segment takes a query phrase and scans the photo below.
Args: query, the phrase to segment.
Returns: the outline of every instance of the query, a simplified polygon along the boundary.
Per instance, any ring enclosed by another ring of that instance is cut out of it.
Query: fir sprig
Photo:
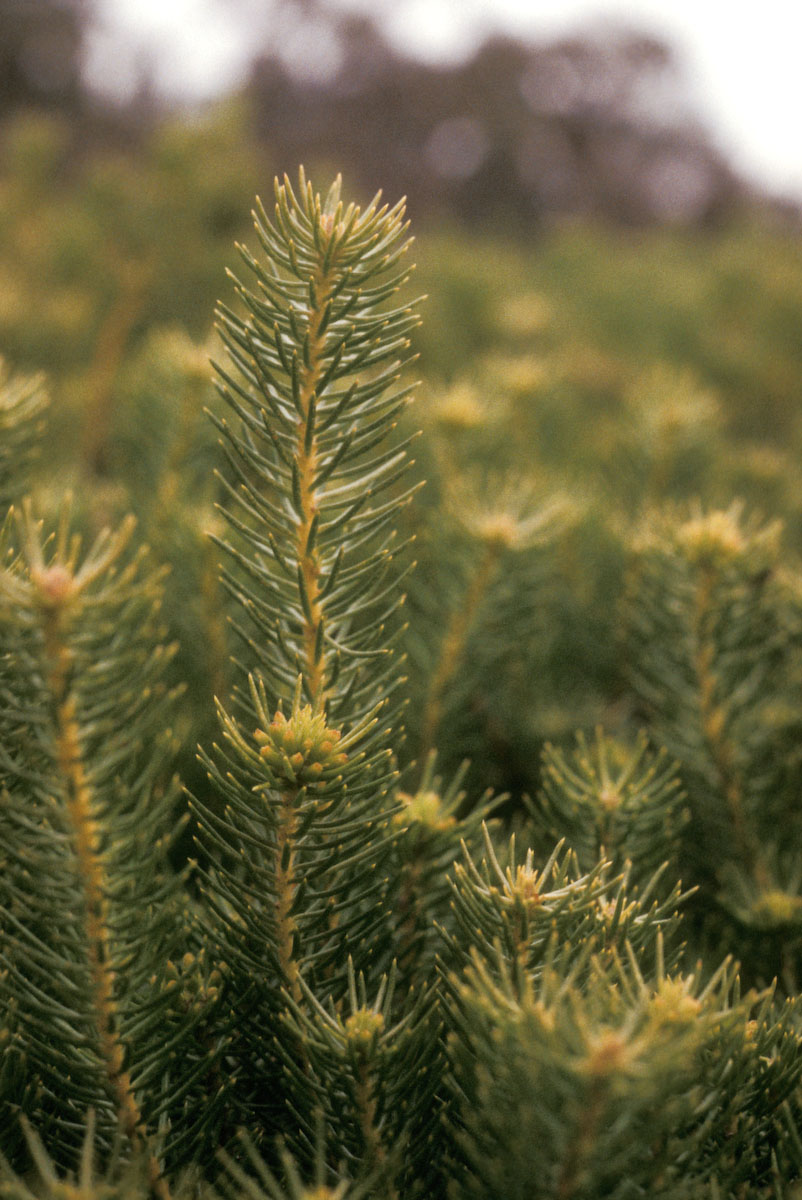
[[[800,1001],[776,1002],[773,987],[742,995],[735,963],[689,969],[680,935],[680,869],[688,858],[722,903],[697,907],[689,937],[737,922],[754,979],[781,946],[782,986],[794,992],[802,883],[794,853],[801,589],[779,557],[776,533],[745,524],[735,510],[668,521],[641,544],[628,606],[637,712],[679,764],[627,733],[545,753],[545,786],[531,823],[504,847],[491,797],[475,802],[461,772],[445,787],[427,756],[418,788],[401,791],[400,581],[405,565],[392,529],[412,490],[395,422],[411,396],[402,369],[415,314],[393,298],[406,277],[403,208],[343,206],[338,183],[321,199],[301,176],[299,189],[277,184],[275,209],[256,211],[260,256],[241,251],[250,280],[219,318],[229,357],[218,379],[228,417],[214,416],[225,454],[225,579],[241,644],[234,695],[219,694],[220,746],[204,750],[195,811],[199,862],[176,876],[173,706],[159,612],[161,580],[131,547],[131,522],[82,551],[65,515],[49,537],[26,506],[2,528],[0,605],[0,1139],[13,1167],[0,1166],[0,1194],[30,1200],[32,1190],[56,1198],[165,1195],[189,1166],[193,1196],[216,1184],[230,1200],[500,1200],[656,1196],[668,1200],[777,1200],[800,1174]],[[419,639],[416,744],[442,743],[441,761],[460,760],[460,732],[482,715],[488,752],[537,763],[542,729],[531,713],[549,691],[534,663],[563,672],[562,646],[590,599],[545,642],[542,553],[557,514],[541,504],[522,482],[469,500],[456,482],[454,520],[434,533],[425,602],[435,621]],[[188,503],[212,499],[201,479],[179,488],[178,466],[196,440],[191,399],[183,434],[164,458],[156,441],[137,487],[161,476],[142,508],[154,533]],[[26,386],[0,394],[8,431],[7,495],[19,495],[41,408]],[[601,510],[587,526],[571,579],[580,582],[599,533],[607,556],[611,542]],[[184,583],[201,578],[172,536],[162,542]],[[615,723],[633,715],[616,671]],[[26,1146],[42,1177],[38,1186],[20,1174]],[[515,436],[532,425],[516,401]],[[198,382],[205,371],[193,350],[189,369]]]
[[[800,829],[793,800],[799,788],[794,746],[798,739],[799,684],[798,661],[798,585],[781,563],[779,523],[761,524],[744,516],[739,504],[726,509],[667,515],[651,521],[639,540],[627,606],[633,683],[656,734],[681,763],[692,819],[683,842],[689,870],[746,927],[780,935],[799,920],[799,880],[792,851]],[[780,971],[794,991],[799,967],[785,951],[768,965],[764,982]]]
[[[520,862],[514,837],[510,839],[506,867],[502,866],[488,830],[484,825],[485,853],[479,866],[465,848],[464,863],[456,863],[451,879],[452,897],[451,929],[443,929],[445,944],[443,963],[447,990],[453,995],[453,973],[462,971],[479,957],[490,971],[507,972],[522,985],[538,977],[558,959],[563,970],[577,969],[594,955],[605,960],[628,944],[634,947],[645,964],[655,961],[657,934],[667,939],[674,962],[682,949],[674,945],[683,895],[679,884],[670,889],[661,888],[661,868],[639,886],[631,885],[628,870],[614,876],[607,861],[599,859],[588,872],[581,873],[575,854],[560,841],[542,866],[530,847]]]
[[[418,318],[409,306],[391,307],[391,298],[408,277],[403,202],[389,209],[376,198],[365,211],[341,203],[339,180],[321,200],[301,173],[298,195],[287,181],[278,186],[272,219],[260,204],[254,218],[264,260],[241,248],[255,287],[236,286],[244,317],[223,306],[219,320],[232,368],[219,368],[219,386],[235,420],[217,420],[229,468],[225,514],[231,528],[224,582],[243,613],[236,623],[247,650],[248,682],[221,717],[225,747],[204,758],[224,809],[196,802],[204,854],[209,860],[205,889],[218,923],[221,955],[231,967],[234,986],[249,995],[249,1020],[238,1019],[243,1091],[264,1092],[264,1078],[273,1078],[276,1110],[266,1107],[261,1131],[281,1128],[292,1096],[283,1094],[281,1059],[291,1054],[312,1083],[314,1039],[304,1018],[283,1026],[291,1048],[265,1049],[264,1030],[283,1020],[287,1004],[303,1014],[313,993],[340,999],[347,993],[349,955],[375,985],[390,962],[387,863],[394,836],[391,821],[396,752],[402,738],[398,663],[391,652],[402,602],[393,519],[415,490],[403,480],[408,466],[405,445],[390,440],[395,423],[413,388],[401,383],[402,361]]]
[[[6,1040],[0,1113],[3,1143],[19,1145],[19,1113],[29,1113],[61,1162],[76,1147],[89,1107],[95,1109],[99,1147],[108,1151],[118,1130],[129,1149],[150,1153],[154,1183],[173,1137],[197,1149],[208,1129],[208,1116],[192,1108],[193,1085],[203,1088],[212,1061],[194,1048],[195,1021],[176,1011],[165,970],[169,957],[180,957],[186,921],[181,882],[170,869],[167,855],[178,828],[172,814],[177,791],[168,771],[175,743],[169,726],[175,698],[162,679],[173,650],[160,644],[158,614],[161,580],[140,554],[128,553],[133,523],[102,533],[85,554],[64,507],[55,534],[47,536],[28,505],[5,524],[1,580],[0,661],[2,696],[0,723],[0,857],[0,996]]]
[[[401,202],[390,209],[376,198],[365,211],[341,203],[339,179],[322,201],[301,173],[298,198],[287,180],[277,188],[274,220],[260,206],[254,218],[266,258],[263,264],[242,247],[243,259],[255,279],[256,291],[237,283],[237,293],[247,314],[244,319],[225,306],[220,309],[221,331],[237,375],[220,368],[220,388],[239,423],[219,422],[232,474],[228,518],[248,549],[246,562],[232,549],[259,589],[255,594],[233,569],[225,575],[229,586],[260,633],[247,635],[273,708],[292,697],[299,673],[308,702],[325,704],[331,725],[360,719],[397,687],[397,668],[388,652],[389,623],[402,598],[393,574],[395,515],[412,494],[402,481],[408,466],[404,445],[383,445],[413,389],[399,384],[403,359],[418,319],[409,305],[388,308],[388,301],[410,276],[403,263],[409,247]]]
[[[562,835],[577,854],[581,867],[587,871],[600,858],[608,859],[617,870],[630,863],[630,878],[645,879],[663,863],[679,856],[682,831],[689,818],[686,799],[677,775],[678,765],[664,753],[650,750],[646,733],[641,733],[634,747],[618,744],[598,731],[591,745],[580,733],[573,753],[548,744],[544,752],[542,787],[535,810],[535,823],[546,839],[552,842]]]
[[[534,1195],[551,1198],[585,1195],[622,1198],[640,1193],[679,1200],[715,1176],[727,1195],[750,1195],[748,1188],[771,1180],[771,1150],[781,1142],[782,1103],[798,1083],[802,1062],[793,1050],[799,1043],[791,1008],[773,1012],[770,995],[742,997],[734,964],[726,962],[705,985],[695,976],[668,973],[659,953],[653,975],[644,978],[630,949],[606,964],[592,962],[592,973],[580,988],[576,971],[547,970],[535,983],[489,972],[478,956],[460,991],[450,1043],[458,1103],[451,1118],[462,1117],[455,1135],[466,1159],[459,1195],[508,1200]]]

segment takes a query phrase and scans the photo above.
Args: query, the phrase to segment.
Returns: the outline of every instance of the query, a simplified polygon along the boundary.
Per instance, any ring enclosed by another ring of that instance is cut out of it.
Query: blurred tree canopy
[[[536,45],[498,36],[484,42],[470,58],[456,65],[424,63],[398,53],[370,18],[329,14],[310,23],[308,6],[287,54],[279,44],[254,61],[248,88],[262,133],[282,170],[304,159],[342,167],[369,189],[383,185],[388,194],[407,193],[417,213],[453,214],[470,223],[480,217],[526,222],[560,213],[590,215],[635,224],[653,221],[705,222],[726,217],[746,201],[748,190],[687,110],[681,69],[670,48],[655,39],[623,30],[571,38]],[[315,54],[326,31],[337,53]]]
[[[242,0],[227,11],[231,21],[254,22],[254,57],[243,89],[255,131],[277,171],[293,173],[300,161],[326,173],[341,169],[357,189],[409,195],[415,219],[454,217],[464,222],[509,223],[526,227],[562,214],[589,216],[631,225],[668,222],[692,225],[718,223],[763,200],[739,178],[689,109],[681,65],[669,47],[651,37],[625,30],[611,30],[536,44],[494,36],[459,64],[422,62],[400,52],[384,34],[377,18],[334,11],[324,0],[279,0],[257,14]],[[121,106],[89,95],[81,73],[86,36],[97,16],[89,0],[0,0],[0,118],[21,108],[57,109],[81,128],[77,144],[82,150],[99,140],[131,144],[164,114],[140,93]]]

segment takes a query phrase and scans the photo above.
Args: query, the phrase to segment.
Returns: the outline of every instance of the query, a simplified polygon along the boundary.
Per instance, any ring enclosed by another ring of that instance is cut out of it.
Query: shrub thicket
[[[790,402],[799,348],[778,334],[802,293],[778,238],[742,232],[736,242],[755,279],[734,280],[734,233],[712,245],[704,266],[675,233],[610,264],[603,234],[566,233],[522,263],[437,241],[429,331],[418,332],[403,206],[344,204],[338,182],[321,198],[303,177],[255,214],[258,249],[242,249],[240,275],[208,346],[160,323],[142,298],[182,266],[153,260],[135,315],[112,308],[64,359],[25,348],[22,308],[61,274],[94,312],[104,293],[46,209],[30,216],[10,189],[1,197],[7,229],[35,222],[45,274],[19,267],[19,309],[0,313],[10,357],[49,367],[56,405],[45,433],[43,385],[17,370],[1,384],[0,494],[7,508],[0,587],[0,1007],[0,1124],[7,1195],[63,1191],[69,1170],[88,1193],[215,1187],[265,1197],[791,1197],[800,1169],[800,717],[802,610],[793,455],[799,427]],[[667,272],[652,288],[652,325],[643,313],[647,251]],[[420,348],[425,383],[411,412],[410,340]],[[777,434],[761,429],[750,386],[777,412]],[[720,345],[748,324],[750,341],[738,359]],[[77,486],[72,505],[56,499],[56,468]],[[55,444],[70,415],[81,417],[80,436]],[[702,304],[730,318],[702,329]],[[772,301],[756,324],[753,292]],[[754,514],[756,500],[787,523]],[[41,1182],[25,1181],[31,1155]]]

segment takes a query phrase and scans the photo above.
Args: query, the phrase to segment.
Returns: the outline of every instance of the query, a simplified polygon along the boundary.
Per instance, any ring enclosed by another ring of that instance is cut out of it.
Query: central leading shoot
[[[236,626],[249,650],[247,684],[236,691],[231,712],[220,712],[227,746],[206,762],[226,805],[223,812],[197,807],[219,926],[219,951],[232,975],[232,993],[251,996],[249,1020],[236,1019],[244,1088],[252,1094],[270,1081],[264,1131],[284,1125],[280,1113],[310,1107],[306,1089],[319,1094],[328,1087],[309,1025],[317,1011],[312,995],[337,1007],[353,994],[355,969],[370,993],[383,994],[382,974],[390,968],[392,932],[385,862],[393,840],[394,749],[402,737],[397,690],[401,677],[390,647],[399,628],[396,611],[401,603],[394,524],[414,489],[405,485],[406,445],[392,433],[414,387],[402,384],[403,365],[417,317],[409,306],[395,307],[392,298],[409,277],[403,204],[380,208],[378,197],[365,211],[341,203],[339,179],[323,201],[301,175],[297,195],[287,180],[277,188],[273,219],[260,207],[254,219],[265,257],[261,262],[242,247],[252,286],[237,285],[239,310],[220,309],[221,331],[234,369],[219,368],[220,389],[237,420],[218,422],[230,468],[226,583],[243,615]],[[353,1114],[358,1143],[378,1099],[373,1095],[365,1112]],[[272,1064],[265,1057],[265,1032],[271,1028],[276,1041]]]

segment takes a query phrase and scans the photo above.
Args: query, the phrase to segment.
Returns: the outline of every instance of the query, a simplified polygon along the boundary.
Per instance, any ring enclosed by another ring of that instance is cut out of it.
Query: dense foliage
[[[15,129],[16,172],[0,188],[0,342],[13,366],[0,383],[0,494],[6,507],[0,587],[0,1013],[0,1126],[7,1195],[59,1190],[68,1170],[98,1195],[214,1186],[233,1195],[280,1197],[792,1197],[800,1172],[802,880],[798,807],[802,638],[797,391],[802,280],[789,235],[740,228],[703,241],[675,230],[638,240],[576,227],[524,247],[430,232],[417,251],[429,296],[419,330],[403,205],[348,205],[336,184],[321,198],[302,176],[263,205],[211,337],[199,314],[225,262],[238,196],[253,167],[224,118],[211,128],[162,132],[148,164],[147,204],[135,204],[143,178],[129,163],[91,165],[49,195],[58,130],[38,122]],[[174,237],[179,181],[187,210]]]

